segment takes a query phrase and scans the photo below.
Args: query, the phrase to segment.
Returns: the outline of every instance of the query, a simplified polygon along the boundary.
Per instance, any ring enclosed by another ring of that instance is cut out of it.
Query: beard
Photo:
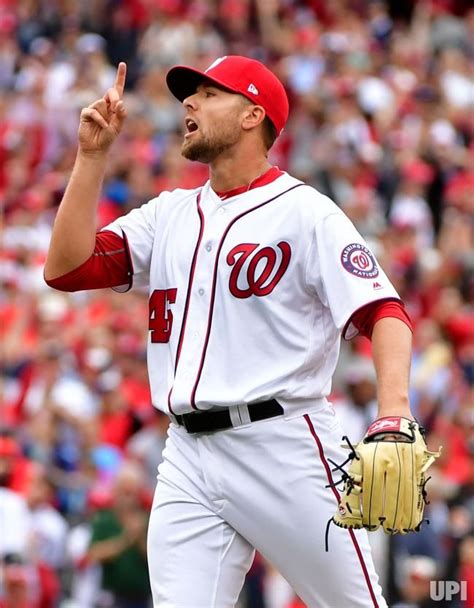
[[[240,128],[235,124],[232,126],[229,121],[225,128],[221,129],[219,133],[212,133],[208,136],[201,133],[193,140],[185,140],[182,145],[181,154],[187,159],[193,161],[198,161],[204,163],[211,163],[219,156],[238,142],[240,135]]]

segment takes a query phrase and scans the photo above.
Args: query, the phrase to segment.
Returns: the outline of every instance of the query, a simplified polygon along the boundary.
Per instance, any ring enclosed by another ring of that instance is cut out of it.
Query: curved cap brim
[[[198,86],[205,80],[212,82],[221,87],[234,92],[232,88],[216,79],[211,77],[207,73],[185,66],[175,66],[169,70],[166,76],[166,82],[169,89],[174,96],[181,102],[188,97],[196,92]]]

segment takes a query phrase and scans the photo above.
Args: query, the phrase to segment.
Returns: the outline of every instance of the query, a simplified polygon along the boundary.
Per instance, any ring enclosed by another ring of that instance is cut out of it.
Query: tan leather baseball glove
[[[343,475],[345,482],[338,509],[333,518],[334,524],[346,528],[365,528],[372,531],[382,526],[385,532],[391,534],[418,531],[422,522],[426,496],[425,486],[427,479],[424,474],[428,468],[441,453],[428,451],[421,427],[415,421],[400,417],[383,417],[372,423],[362,441],[353,449],[350,458],[351,462],[348,472]]]

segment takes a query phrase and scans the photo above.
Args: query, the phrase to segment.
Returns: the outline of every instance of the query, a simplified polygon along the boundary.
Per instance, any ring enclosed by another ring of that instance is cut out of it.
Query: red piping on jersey
[[[128,268],[127,272],[129,279],[128,285],[126,291],[121,291],[118,286],[112,287],[112,290],[116,291],[120,293],[125,293],[131,290],[132,286],[133,286],[134,268],[127,236],[123,229],[121,228],[124,245],[126,259],[128,264]]]
[[[260,208],[284,195],[298,187],[304,186],[307,184],[301,183],[292,187],[264,202],[259,204],[235,217],[228,225],[223,234],[217,250],[216,258],[214,266],[211,298],[209,310],[206,335],[205,339],[199,368],[194,386],[192,390],[190,402],[193,408],[197,409],[195,402],[195,396],[202,372],[210,335],[215,297],[217,278],[217,272],[220,253],[225,239],[231,227],[240,219],[249,213]]]
[[[328,481],[337,502],[339,505],[340,499],[340,495],[334,484],[330,467],[326,459],[324,452],[323,447],[312,422],[308,414],[304,414],[304,418],[317,445],[321,461],[325,469]],[[379,608],[379,606],[372,585],[363,556],[353,530],[349,529],[348,531],[350,535],[360,563],[368,589],[372,599],[374,608]]]
[[[122,238],[113,231],[105,230],[96,234],[96,240],[94,250],[90,257],[78,267],[56,278],[44,280],[49,286],[62,291],[73,292],[88,289],[113,288],[127,286],[127,292],[133,281],[133,265],[130,254],[127,237],[122,229]]]
[[[193,256],[189,274],[185,305],[183,314],[183,318],[180,331],[175,362],[174,375],[175,376],[181,352],[187,318],[194,277],[196,263],[198,251],[200,246],[204,230],[204,222],[205,224],[204,216],[200,207],[201,192],[199,192],[196,201],[198,214],[200,221],[200,229]],[[173,386],[170,389],[168,396],[168,408],[170,413],[174,414],[171,404],[171,397]]]

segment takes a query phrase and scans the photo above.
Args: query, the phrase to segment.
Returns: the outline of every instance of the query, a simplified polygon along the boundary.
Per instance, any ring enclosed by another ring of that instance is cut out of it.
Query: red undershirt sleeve
[[[368,304],[356,311],[351,317],[346,327],[351,324],[357,329],[359,334],[371,339],[374,326],[376,322],[385,317],[391,317],[400,319],[413,331],[412,323],[406,311],[402,302],[398,300],[380,300]]]
[[[61,276],[51,280],[45,280],[50,287],[61,291],[72,292],[84,290],[107,288],[113,288],[119,291],[127,291],[131,288],[133,279],[133,269],[127,239],[124,232],[121,237],[111,231],[105,230],[96,234],[96,242],[94,251],[90,258],[77,268]]]

